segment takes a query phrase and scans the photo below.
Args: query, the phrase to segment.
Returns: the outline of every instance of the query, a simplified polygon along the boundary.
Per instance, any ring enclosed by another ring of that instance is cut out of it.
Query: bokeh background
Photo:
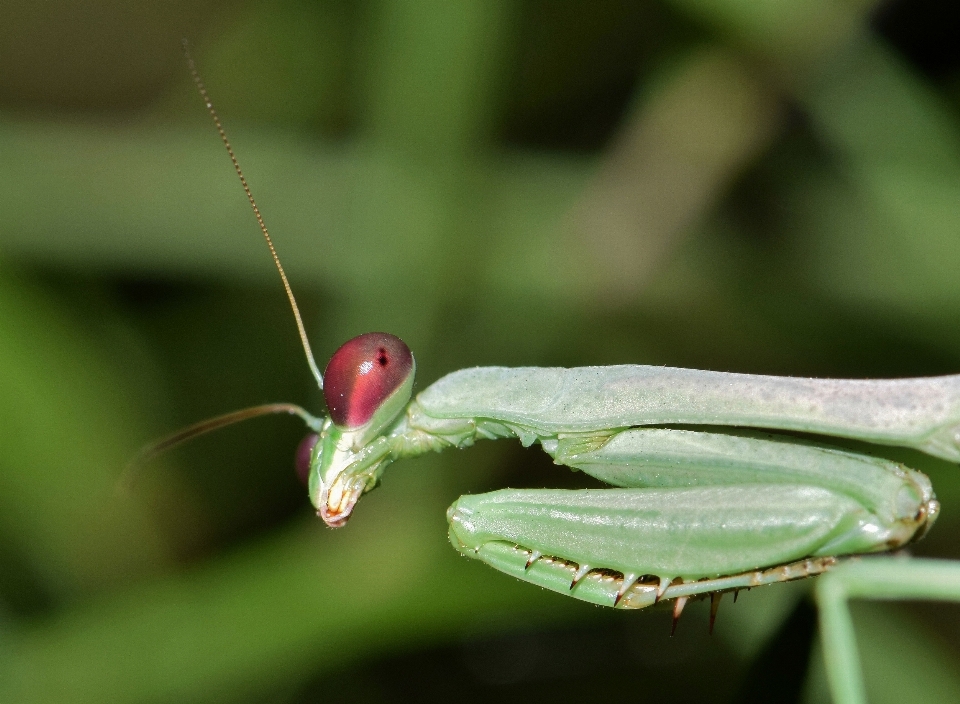
[[[293,401],[323,412],[278,281],[242,192],[184,65],[178,42],[187,36],[299,296],[320,364],[343,340],[366,330],[388,330],[403,337],[417,354],[421,388],[450,370],[473,365],[657,364],[771,374],[880,377],[960,373],[960,10],[952,0],[641,0],[392,0],[0,1],[0,702],[516,702],[648,699],[687,701],[823,701],[826,697],[808,583],[757,589],[721,606],[715,635],[707,637],[705,602],[690,604],[671,640],[667,610],[628,613],[596,608],[515,581],[456,554],[446,542],[445,507],[461,494],[508,486],[576,486],[582,479],[514,443],[494,443],[393,465],[344,530],[329,531],[315,517],[291,467],[302,431],[295,418],[266,418],[205,437],[154,462],[131,494],[115,491],[119,471],[142,444],[177,427],[236,408],[272,401]],[[871,698],[874,702],[960,701],[960,609],[946,605],[859,604],[855,613]],[[885,452],[931,474],[945,510],[917,554],[960,559],[960,475],[956,467],[910,452]]]

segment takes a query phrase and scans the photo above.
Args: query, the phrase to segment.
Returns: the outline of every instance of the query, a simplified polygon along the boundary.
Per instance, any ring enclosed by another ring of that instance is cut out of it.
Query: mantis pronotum
[[[596,604],[629,610],[672,599],[675,623],[689,598],[711,596],[711,625],[722,593],[829,572],[817,588],[828,671],[835,698],[847,704],[864,700],[846,599],[852,597],[960,599],[960,570],[953,564],[916,560],[842,560],[844,556],[895,550],[923,536],[935,520],[939,506],[927,477],[894,462],[771,431],[784,431],[909,447],[952,461],[960,461],[960,376],[875,381],[785,378],[630,365],[574,368],[474,368],[453,372],[412,397],[416,362],[407,346],[393,335],[371,332],[348,341],[333,356],[323,375],[314,361],[296,303],[267,230],[192,60],[193,76],[236,169],[283,281],[310,367],[325,396],[330,416],[322,419],[293,404],[270,404],[232,413],[186,429],[149,449],[148,454],[230,423],[270,413],[298,414],[312,431],[298,449],[298,465],[318,514],[330,527],[344,526],[362,495],[376,486],[389,462],[431,451],[471,446],[477,439],[517,438],[526,446],[538,443],[553,459],[616,487],[605,490],[506,490],[458,499],[448,510],[450,542],[462,553],[523,580]]]

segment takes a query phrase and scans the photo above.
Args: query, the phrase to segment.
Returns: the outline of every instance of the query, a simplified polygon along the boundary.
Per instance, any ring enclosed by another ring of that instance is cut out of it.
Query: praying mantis
[[[190,70],[244,188],[285,288],[310,369],[325,397],[329,415],[320,418],[293,404],[277,403],[241,410],[191,426],[145,450],[140,460],[200,434],[246,419],[274,413],[297,414],[311,430],[297,450],[297,465],[319,516],[330,528],[344,527],[362,496],[378,485],[389,463],[435,451],[465,448],[482,439],[518,439],[525,447],[537,444],[558,463],[590,475],[612,487],[604,490],[504,490],[457,499],[447,512],[450,542],[462,554],[527,582],[598,605],[630,610],[672,600],[675,625],[688,599],[711,597],[711,627],[723,593],[822,574],[816,590],[829,683],[839,704],[865,702],[852,623],[846,603],[851,598],[960,600],[960,565],[940,561],[884,557],[848,557],[896,550],[922,537],[934,522],[940,508],[927,476],[890,460],[831,447],[825,438],[836,437],[911,448],[954,462],[960,461],[960,375],[913,379],[851,380],[775,377],[635,365],[571,368],[479,367],[452,372],[413,396],[416,362],[402,340],[387,333],[368,333],[350,340],[334,353],[323,374],[315,362],[292,290],[261,215],[185,44]]]

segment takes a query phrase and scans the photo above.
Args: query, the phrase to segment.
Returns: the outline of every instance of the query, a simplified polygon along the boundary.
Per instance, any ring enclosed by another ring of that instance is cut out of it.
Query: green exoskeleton
[[[451,541],[458,550],[521,579],[598,604],[634,609],[674,597],[678,615],[686,598],[817,574],[834,564],[836,556],[893,550],[921,537],[936,517],[938,505],[926,476],[889,461],[744,428],[794,430],[911,446],[948,459],[960,460],[960,377],[880,381],[793,379],[631,365],[569,369],[481,368],[461,370],[442,378],[410,400],[414,360],[402,341],[384,333],[371,333],[351,340],[338,350],[327,367],[325,393],[332,417],[323,421],[308,460],[310,496],[321,517],[331,526],[343,526],[361,495],[375,486],[390,461],[439,449],[469,447],[476,439],[517,438],[526,446],[537,442],[559,463],[578,469],[618,488],[606,490],[508,490],[460,498],[448,511]]]
[[[713,616],[722,592],[826,573],[818,593],[830,681],[838,702],[863,702],[852,629],[844,601],[851,596],[960,598],[960,570],[953,564],[918,560],[850,563],[838,567],[839,557],[896,550],[922,537],[937,517],[938,504],[927,476],[889,460],[843,450],[776,431],[910,447],[950,461],[960,461],[960,375],[923,379],[845,380],[772,377],[632,365],[573,368],[473,368],[453,372],[413,396],[415,358],[399,337],[372,332],[349,341],[335,353],[322,376],[314,362],[296,304],[268,234],[192,61],[191,70],[244,186],[283,280],[311,369],[324,393],[330,416],[318,419],[296,405],[276,404],[243,410],[189,428],[152,448],[150,453],[225,424],[268,413],[297,413],[313,431],[298,450],[298,468],[308,481],[310,500],[329,527],[343,527],[363,493],[375,488],[389,463],[433,451],[468,447],[479,439],[517,438],[526,447],[537,443],[558,463],[580,470],[614,487],[606,490],[505,490],[457,499],[448,511],[450,541],[459,552],[518,578],[596,604],[630,610],[673,599],[675,619],[688,598],[711,595]]]

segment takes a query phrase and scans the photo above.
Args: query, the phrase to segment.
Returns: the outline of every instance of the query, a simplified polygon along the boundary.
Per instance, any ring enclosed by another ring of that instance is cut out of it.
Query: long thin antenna
[[[126,489],[132,486],[142,466],[158,455],[191,439],[227,426],[264,415],[285,413],[300,416],[313,431],[319,432],[323,420],[315,417],[298,405],[289,403],[271,403],[247,408],[208,419],[184,428],[141,449],[123,471],[118,485]]]
[[[280,276],[294,316],[303,348],[311,371],[322,391],[323,387],[323,378],[314,358],[294,295],[269,233],[219,118],[215,110],[190,52],[188,40],[184,38],[182,42],[183,52],[198,90],[213,121],[231,160],[252,208]]]

